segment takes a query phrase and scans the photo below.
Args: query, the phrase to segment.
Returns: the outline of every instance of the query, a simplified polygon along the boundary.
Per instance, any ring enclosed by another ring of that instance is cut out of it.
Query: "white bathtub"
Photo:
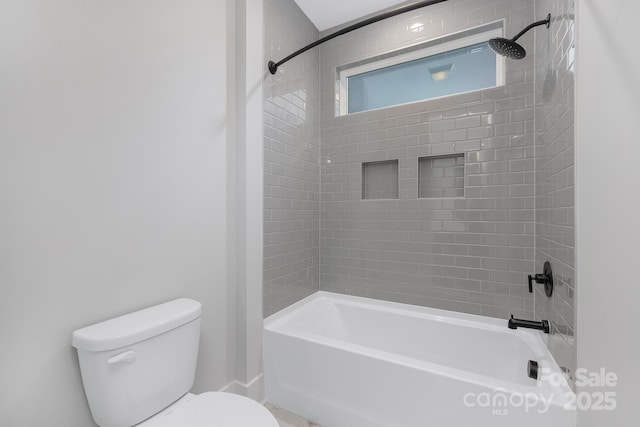
[[[327,427],[515,427],[575,427],[575,412],[564,408],[572,401],[572,393],[547,349],[542,332],[527,330],[510,330],[504,320],[323,292],[319,292],[265,319],[264,351],[265,389],[267,402]],[[548,375],[537,381],[527,377],[528,360],[535,360]]]

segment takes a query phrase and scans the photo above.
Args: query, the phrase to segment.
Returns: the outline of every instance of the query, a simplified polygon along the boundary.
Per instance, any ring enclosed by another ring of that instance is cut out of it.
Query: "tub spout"
[[[548,334],[550,333],[550,324],[548,320],[543,320],[539,322],[529,320],[517,319],[512,315],[508,322],[508,326],[510,329],[525,328],[540,330]]]

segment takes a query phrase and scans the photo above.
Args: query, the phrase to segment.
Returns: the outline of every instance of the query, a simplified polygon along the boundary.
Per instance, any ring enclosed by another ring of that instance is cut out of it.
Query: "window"
[[[367,62],[344,67],[338,70],[340,81],[340,115],[349,114],[484,89],[503,85],[504,75],[504,59],[490,49],[488,42],[489,38],[502,36],[502,29],[495,29],[470,35],[454,35],[371,59]]]

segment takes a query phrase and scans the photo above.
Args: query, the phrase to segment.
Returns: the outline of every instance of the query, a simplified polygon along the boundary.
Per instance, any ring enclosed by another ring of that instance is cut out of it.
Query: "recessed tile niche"
[[[398,160],[393,160],[389,161],[385,161],[362,163],[362,199],[398,199],[399,195],[398,178]]]
[[[465,158],[464,154],[454,154],[442,156],[424,157],[418,159],[419,172],[418,189],[419,198],[433,198],[464,197],[464,178]]]

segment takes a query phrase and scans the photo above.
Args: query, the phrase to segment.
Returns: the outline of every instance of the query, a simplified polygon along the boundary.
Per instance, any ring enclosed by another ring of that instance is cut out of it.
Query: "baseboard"
[[[237,380],[235,380],[220,390],[222,392],[232,393],[248,397],[263,404],[265,400],[264,391],[264,375],[260,374],[247,384],[241,382]]]

